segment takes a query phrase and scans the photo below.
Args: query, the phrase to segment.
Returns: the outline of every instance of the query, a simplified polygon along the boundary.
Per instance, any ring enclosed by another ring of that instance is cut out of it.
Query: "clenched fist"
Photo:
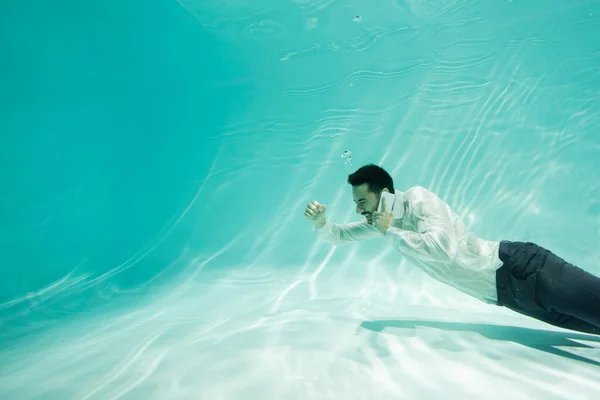
[[[314,202],[309,203],[306,208],[304,214],[307,218],[313,222],[318,229],[325,225],[326,221],[325,214],[326,210],[326,206],[321,204],[316,201],[312,201]]]

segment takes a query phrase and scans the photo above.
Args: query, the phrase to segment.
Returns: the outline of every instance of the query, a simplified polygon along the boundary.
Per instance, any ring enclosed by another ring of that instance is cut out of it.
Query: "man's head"
[[[389,173],[382,168],[373,164],[369,164],[361,167],[356,171],[348,176],[348,182],[352,187],[353,198],[356,205],[356,212],[362,215],[371,223],[373,212],[377,210],[382,191],[387,191],[394,194],[393,180]]]

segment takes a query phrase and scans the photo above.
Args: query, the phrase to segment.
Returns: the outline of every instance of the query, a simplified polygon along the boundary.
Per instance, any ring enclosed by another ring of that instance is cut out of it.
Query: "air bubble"
[[[345,159],[345,165],[351,165],[351,159],[352,161],[351,153],[352,155],[351,151],[344,151],[340,157]]]

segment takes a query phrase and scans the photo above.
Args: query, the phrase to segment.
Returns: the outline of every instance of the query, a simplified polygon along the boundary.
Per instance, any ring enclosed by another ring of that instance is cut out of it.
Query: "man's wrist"
[[[387,236],[387,234],[392,227],[392,225],[385,227],[385,230],[381,231],[380,231],[385,238]]]
[[[316,220],[314,224],[316,229],[320,229],[324,226],[326,225],[326,219],[322,219],[322,220],[317,221]]]

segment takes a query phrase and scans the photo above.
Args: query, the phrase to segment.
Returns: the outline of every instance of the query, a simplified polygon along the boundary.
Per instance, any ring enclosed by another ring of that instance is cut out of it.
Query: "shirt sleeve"
[[[453,261],[457,251],[457,239],[455,233],[453,221],[446,205],[433,193],[423,188],[419,188],[411,200],[412,212],[418,221],[417,232],[404,230],[392,226],[386,233],[386,239],[392,242],[395,249],[404,254],[413,258],[424,261]]]
[[[332,245],[337,245],[344,244],[349,242],[366,240],[382,236],[377,229],[370,225],[365,221],[357,222],[346,224],[337,224],[333,223],[328,220],[324,226],[318,229],[313,226],[313,230],[322,241]]]

